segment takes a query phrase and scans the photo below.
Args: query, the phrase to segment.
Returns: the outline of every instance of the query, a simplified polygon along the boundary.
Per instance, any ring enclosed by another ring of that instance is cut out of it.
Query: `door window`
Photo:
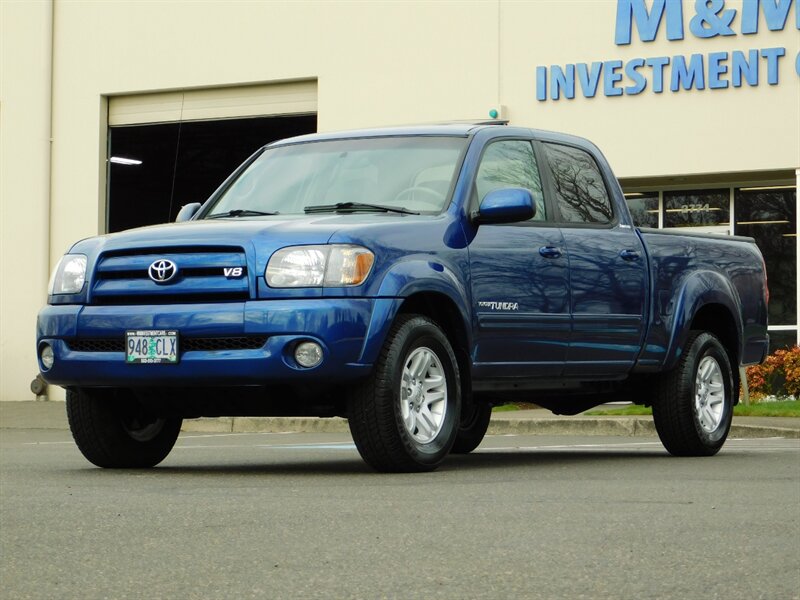
[[[569,223],[607,224],[613,221],[613,211],[611,202],[599,168],[593,157],[586,151],[576,148],[559,144],[545,143],[544,148],[552,171],[557,203],[561,221]]]
[[[504,140],[490,144],[484,153],[478,171],[476,179],[476,189],[479,203],[489,192],[499,189],[513,187],[526,189],[530,191],[533,198],[536,210],[533,220],[543,222],[546,218],[546,211],[539,172],[536,162],[531,143],[523,140]]]

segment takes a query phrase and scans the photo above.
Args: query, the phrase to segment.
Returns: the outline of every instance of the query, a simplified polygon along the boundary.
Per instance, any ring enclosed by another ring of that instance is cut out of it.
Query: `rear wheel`
[[[166,458],[174,445],[180,431],[182,419],[161,417],[149,411],[131,395],[121,390],[93,390],[78,389],[67,391],[66,407],[69,424],[74,439],[85,458],[97,466],[107,468],[145,468],[154,466]]]
[[[348,405],[349,426],[357,448],[363,459],[376,470],[392,472],[432,471],[444,460],[451,448],[458,430],[460,407],[460,390],[458,366],[451,346],[441,329],[427,317],[416,315],[400,315],[392,327],[370,377],[351,392]]]
[[[726,440],[732,422],[734,379],[728,355],[719,340],[711,333],[694,331],[690,336],[682,356],[676,368],[662,376],[657,400],[653,405],[653,417],[658,434],[666,449],[672,454],[678,456],[709,456],[717,453]]]

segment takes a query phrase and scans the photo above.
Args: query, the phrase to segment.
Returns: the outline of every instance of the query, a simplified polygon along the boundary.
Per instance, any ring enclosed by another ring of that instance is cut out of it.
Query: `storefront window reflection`
[[[700,227],[729,226],[730,220],[730,193],[728,189],[715,189],[711,190],[664,191],[664,227]]]
[[[635,227],[658,228],[658,222],[659,202],[657,193],[635,193],[633,194],[626,194],[626,199]]]
[[[797,340],[797,330],[774,329],[774,327],[797,326],[797,265],[796,189],[794,185],[771,185],[773,186],[733,188],[734,209],[731,216],[731,189],[663,191],[663,204],[659,207],[658,192],[630,192],[625,195],[636,227],[658,227],[659,209],[663,215],[663,226],[672,228],[689,227],[699,232],[725,234],[731,232],[730,221],[734,220],[732,233],[754,238],[764,258],[767,269],[770,291],[769,318],[771,351],[794,345]]]
[[[778,331],[770,331],[769,334],[770,337],[769,350],[770,354],[776,351],[776,350],[790,348],[797,344],[797,335],[795,331],[786,331],[780,330]]]
[[[776,189],[750,189],[735,190],[735,229],[734,233],[754,238],[765,259],[770,290],[769,321],[770,325],[794,325],[797,321],[796,298],[796,278],[797,274],[796,253],[797,236],[796,223],[796,191],[790,188]],[[774,335],[776,342],[785,345],[776,339],[782,336]]]

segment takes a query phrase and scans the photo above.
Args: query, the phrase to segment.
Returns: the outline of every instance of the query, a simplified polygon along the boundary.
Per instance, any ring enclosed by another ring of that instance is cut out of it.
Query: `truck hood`
[[[441,254],[441,250],[463,248],[463,244],[448,244],[445,239],[462,229],[452,215],[349,214],[300,215],[206,220],[146,227],[87,239],[74,245],[70,252],[87,255],[87,285],[83,296],[64,298],[65,302],[107,303],[120,304],[163,303],[165,299],[180,300],[224,301],[260,298],[321,297],[323,288],[269,288],[262,276],[272,255],[282,247],[333,243],[358,244],[367,247],[375,253],[372,288],[350,288],[338,290],[339,295],[376,293],[384,272],[400,256]],[[171,263],[179,275],[170,285],[157,284],[149,270],[159,260]]]
[[[337,232],[347,237],[350,231],[360,238],[367,230],[406,229],[422,223],[441,219],[427,215],[369,214],[294,215],[282,217],[265,217],[206,220],[150,226],[82,240],[73,246],[71,252],[90,254],[137,249],[164,249],[183,246],[233,246],[258,248],[260,253],[266,250],[273,250],[287,245],[328,243]]]

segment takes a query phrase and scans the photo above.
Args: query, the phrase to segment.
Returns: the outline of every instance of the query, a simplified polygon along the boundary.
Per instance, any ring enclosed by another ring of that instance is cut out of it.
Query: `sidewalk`
[[[492,435],[523,434],[562,435],[646,436],[657,436],[650,416],[560,416],[543,409],[528,410],[498,412],[493,414],[488,433]],[[185,420],[182,431],[211,433],[218,432],[349,432],[345,418],[281,417],[222,417]],[[0,402],[0,429],[68,429],[64,402],[24,401],[20,402]],[[729,437],[736,438],[754,438],[777,437],[800,439],[800,418],[750,417],[734,417]]]

